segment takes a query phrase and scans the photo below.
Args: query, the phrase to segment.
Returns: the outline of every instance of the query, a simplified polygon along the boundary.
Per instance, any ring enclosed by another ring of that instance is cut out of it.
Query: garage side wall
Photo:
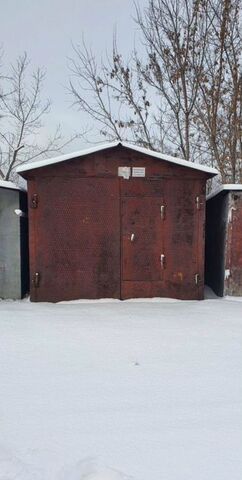
[[[28,201],[26,192],[22,191],[19,191],[19,207],[23,214],[20,218],[20,257],[21,279],[21,296],[24,297],[29,291],[29,255],[28,232]]]
[[[226,263],[226,248],[227,228],[228,206],[228,199],[227,195],[221,195],[212,198],[206,202],[206,226],[205,261],[205,284],[212,288],[215,293],[219,296],[224,296],[224,283]]]
[[[227,213],[227,233],[226,246],[225,273],[224,294],[234,296],[242,296],[242,193],[238,191],[239,192],[229,192],[227,195],[228,208]]]
[[[19,209],[19,191],[0,188],[0,298],[7,299],[7,298],[16,299],[21,299],[21,282],[20,259],[20,218],[14,213],[15,209]]]

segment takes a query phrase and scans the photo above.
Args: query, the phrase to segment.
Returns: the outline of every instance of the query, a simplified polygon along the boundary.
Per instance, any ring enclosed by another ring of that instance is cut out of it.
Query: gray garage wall
[[[5,188],[0,188],[0,298],[9,298],[16,299],[21,298],[21,270],[20,247],[20,217],[15,214],[14,210],[20,208],[19,198],[20,194],[19,190],[13,190]]]

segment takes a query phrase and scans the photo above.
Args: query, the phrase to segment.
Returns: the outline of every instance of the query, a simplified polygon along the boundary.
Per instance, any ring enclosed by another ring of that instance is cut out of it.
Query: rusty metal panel
[[[122,198],[125,197],[162,197],[164,196],[166,180],[165,178],[160,179],[154,178],[131,178],[128,180],[123,180],[121,177],[120,181],[121,187],[121,194]]]
[[[204,275],[204,224],[205,194],[204,189],[200,181],[191,181],[173,180],[167,181],[166,198],[167,209],[165,237],[165,245],[164,249],[166,253],[166,290],[170,296],[182,299],[203,299]]]
[[[152,189],[152,182],[144,181],[139,184],[133,180],[121,181],[122,201],[122,298],[159,296],[186,299],[202,299],[204,286],[204,238],[205,192],[204,183],[197,180],[192,181],[181,179],[165,179],[155,182]],[[146,197],[144,192],[147,184]],[[134,191],[137,196],[131,196]],[[152,195],[158,195],[160,191],[160,197]]]
[[[163,281],[144,281],[141,280],[137,281],[122,281],[122,299],[139,298],[167,297],[170,296],[165,294],[165,286]]]
[[[136,281],[140,280],[145,281],[157,281],[162,280],[164,269],[163,235],[163,229],[164,225],[162,209],[164,205],[163,199],[158,197],[143,197],[139,198],[135,197],[122,198],[122,277],[123,281]]]
[[[204,184],[210,176],[204,172],[190,169],[186,167],[173,164],[162,160],[158,160],[148,156],[128,149],[121,146],[115,148],[98,152],[85,156],[66,161],[56,164],[45,166],[35,170],[23,172],[24,178],[28,179],[32,178],[57,177],[95,177],[116,178],[118,174],[118,168],[126,166],[133,168],[141,168],[145,167],[146,171],[146,179],[156,180],[170,178],[176,178],[182,181],[188,179],[192,180],[195,179],[203,181]]]
[[[32,252],[31,273],[32,282],[31,291],[31,300],[38,301],[51,301],[68,300],[82,298],[120,297],[120,219],[118,189],[118,179],[112,179],[88,178],[90,179],[53,177],[36,182],[36,191],[32,190],[29,198],[31,214],[31,218],[34,223],[34,231],[32,226],[31,239]],[[38,194],[38,208],[31,208],[32,194]]]

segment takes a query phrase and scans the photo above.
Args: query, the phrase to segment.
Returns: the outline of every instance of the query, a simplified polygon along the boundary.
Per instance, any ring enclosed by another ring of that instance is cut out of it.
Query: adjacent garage
[[[242,184],[228,184],[222,186],[216,191],[208,196],[206,212],[206,282],[214,291],[219,296],[229,295],[236,296],[242,296]]]
[[[28,230],[27,207],[27,194],[25,190],[16,186],[13,182],[1,180],[0,183],[0,298],[5,299],[20,299],[28,292],[29,282],[28,259]]]
[[[184,299],[202,299],[204,288],[204,242],[206,181],[218,173],[213,169],[124,143],[114,142],[109,144],[47,160],[24,165],[17,170],[28,182],[31,301],[56,301],[84,298],[113,298],[124,299],[138,297],[170,297]]]

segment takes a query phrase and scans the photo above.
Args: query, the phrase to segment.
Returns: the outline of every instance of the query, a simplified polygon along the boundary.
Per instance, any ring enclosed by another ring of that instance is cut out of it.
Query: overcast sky
[[[46,119],[48,130],[52,131],[55,125],[60,123],[64,133],[69,134],[80,126],[86,121],[81,114],[71,108],[71,100],[65,91],[68,79],[67,57],[72,56],[72,49],[71,42],[80,43],[83,33],[86,41],[99,56],[109,48],[112,43],[113,29],[117,28],[120,49],[127,55],[134,43],[134,36],[138,37],[137,27],[133,21],[134,7],[132,0],[0,0],[1,24],[0,39],[4,52],[4,63],[13,62],[18,55],[26,51],[31,59],[34,66],[45,66],[47,75],[43,94],[49,97],[52,101],[52,111]],[[138,0],[141,6],[147,4],[146,0]]]

